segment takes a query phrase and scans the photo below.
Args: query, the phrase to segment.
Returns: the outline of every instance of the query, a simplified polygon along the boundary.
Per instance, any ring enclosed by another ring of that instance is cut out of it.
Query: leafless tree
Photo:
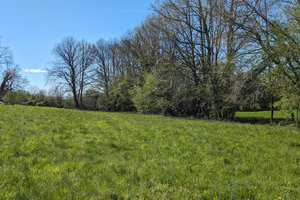
[[[105,93],[106,97],[110,96],[109,95],[109,87],[112,80],[112,77],[115,75],[116,71],[116,65],[115,58],[116,60],[116,55],[113,43],[101,39],[96,43],[95,48],[95,59],[96,63],[95,74],[95,83],[96,81],[98,87]]]
[[[27,80],[21,76],[19,67],[14,64],[12,54],[9,48],[7,47],[1,46],[1,43],[0,45],[0,71],[2,71],[2,75],[0,81],[0,99],[4,96],[7,91],[12,91],[22,89],[28,84]]]
[[[91,67],[94,61],[93,46],[84,41],[78,42],[72,37],[67,37],[54,47],[53,52],[56,59],[53,64],[48,71],[48,80],[57,82],[60,85],[64,86],[67,92],[71,92],[73,96],[74,103],[76,108],[80,108],[83,104],[82,99],[82,95],[87,86],[90,84],[91,76]]]
[[[12,55],[10,49],[7,47],[1,46],[1,43],[0,45],[0,68],[3,65],[11,65],[13,62]]]
[[[13,67],[7,67],[2,73],[1,81],[0,86],[0,97],[3,97],[7,91],[14,91],[22,89],[24,89],[24,88],[28,83],[27,79],[23,78],[20,73],[20,70],[17,65]]]
[[[231,86],[235,80],[234,76],[237,69],[237,60],[245,53],[244,50],[249,41],[249,37],[244,30],[223,16],[228,15],[234,18],[239,18],[238,13],[238,8],[235,0],[201,0],[197,1],[187,0],[160,0],[153,8],[159,17],[162,24],[159,27],[169,41],[172,41],[177,52],[174,54],[176,58],[174,67],[182,66],[177,70],[193,82],[196,88],[202,88],[202,97],[199,96],[200,111],[202,109],[206,116],[209,116],[212,108],[217,106],[224,97],[230,94]],[[225,8],[223,13],[219,12],[220,7]]]
[[[84,89],[90,85],[92,84],[93,70],[92,66],[94,63],[95,59],[95,55],[94,51],[95,49],[93,45],[85,41],[81,41],[79,44],[80,47],[79,52],[79,67],[80,71],[79,88],[79,96],[80,104],[81,108],[84,104],[83,103],[83,97]]]

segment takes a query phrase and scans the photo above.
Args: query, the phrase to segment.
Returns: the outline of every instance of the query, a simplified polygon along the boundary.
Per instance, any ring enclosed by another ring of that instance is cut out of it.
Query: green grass
[[[136,114],[93,112],[47,108],[0,105],[0,199],[181,199],[300,199],[300,130],[292,127],[284,126],[255,125],[243,123],[219,122]]]
[[[239,111],[241,112],[237,112],[235,116],[235,121],[240,122],[256,124],[268,124],[270,123],[271,111],[254,111],[256,112],[250,111]],[[273,119],[273,123],[278,124],[291,124],[290,118],[291,120],[291,115],[285,112],[276,110],[275,109]],[[298,120],[297,116],[296,111],[294,113],[296,121],[297,120]]]
[[[270,119],[271,113],[271,111],[255,111],[257,112],[249,111],[241,111],[236,113],[235,117],[240,118],[248,119],[251,118],[255,118]],[[286,119],[287,117],[291,117],[286,114],[286,113],[279,111],[275,110],[274,113],[274,119]]]

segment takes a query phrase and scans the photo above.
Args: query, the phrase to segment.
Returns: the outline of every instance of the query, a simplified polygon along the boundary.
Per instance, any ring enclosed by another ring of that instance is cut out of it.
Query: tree
[[[92,45],[84,41],[78,42],[73,37],[69,37],[64,39],[58,44],[54,47],[53,52],[56,59],[52,66],[48,71],[48,79],[52,81],[58,82],[59,85],[64,86],[67,92],[71,92],[73,96],[74,103],[76,108],[81,108],[83,105],[83,100],[82,96],[87,86],[91,83],[92,77],[92,66],[94,62],[94,49]]]
[[[281,97],[280,106],[285,110],[289,111],[294,119],[293,111],[296,110],[297,114],[300,109],[300,52],[299,48],[300,44],[300,2],[293,1],[295,3],[289,3],[284,12],[288,21],[287,23],[282,23],[275,26],[270,30],[272,34],[276,35],[276,39],[270,51],[277,56],[275,59],[270,61],[273,66],[273,73],[270,73],[269,75],[271,79],[277,79],[279,83],[274,93]],[[269,57],[268,52],[264,52],[267,57]]]
[[[2,72],[2,76],[0,86],[0,97],[3,97],[7,91],[15,91],[23,89],[27,84],[28,82],[26,79],[21,76],[19,68],[16,66],[14,67],[8,67]]]
[[[119,40],[110,41],[100,40],[93,46],[84,41],[79,42],[72,38],[66,38],[53,49],[57,60],[49,71],[49,78],[58,81],[72,96],[76,108],[100,109],[118,111],[132,111],[136,109],[140,112],[155,113],[161,113],[180,116],[189,115],[213,119],[233,119],[237,108],[253,108],[259,101],[266,107],[270,104],[273,111],[275,101],[282,99],[281,108],[297,109],[300,84],[299,55],[299,1],[293,0],[282,1],[274,0],[158,0],[153,7],[154,13],[147,18],[142,24],[126,34]],[[285,102],[290,102],[288,107]]]
[[[300,53],[299,49],[300,43],[299,30],[300,24],[300,7],[300,2],[296,0],[279,1],[273,0],[268,1],[264,0],[241,0],[239,6],[244,20],[237,20],[230,16],[224,16],[232,23],[238,26],[249,34],[255,51],[259,58],[254,66],[257,66],[250,71],[253,75],[248,77],[255,78],[262,75],[268,77],[268,89],[272,95],[272,103],[275,96],[281,97],[286,104],[290,101],[291,105],[297,105],[294,97],[300,95],[299,89],[300,85]],[[276,82],[276,86],[274,88],[274,81]],[[271,122],[272,120],[273,114],[271,114]],[[222,12],[225,13],[224,9]]]
[[[163,25],[158,27],[163,33],[165,39],[172,41],[174,47],[171,51],[174,58],[170,60],[179,73],[193,84],[194,90],[198,93],[194,103],[194,108],[197,116],[219,119],[220,118],[232,118],[237,107],[230,97],[234,95],[232,85],[238,81],[237,72],[242,69],[241,61],[245,55],[245,50],[249,41],[249,37],[247,33],[238,26],[225,18],[219,10],[220,7],[225,8],[225,13],[233,18],[238,18],[239,9],[237,8],[236,1],[214,0],[195,1],[175,0],[162,0],[157,3],[154,9]]]
[[[116,57],[117,57],[116,52],[116,45],[111,42],[106,42],[105,40],[101,39],[96,43],[95,48],[95,65],[96,63],[95,70],[95,74],[94,79],[96,83],[96,86],[102,90],[108,99],[109,95],[109,89],[112,79],[113,76],[116,75],[117,70],[117,66]]]
[[[13,60],[11,52],[9,48],[7,47],[2,46],[0,42],[0,67],[4,67],[1,65],[5,65],[5,66],[13,64]]]
[[[79,63],[80,73],[79,78],[80,76],[79,83],[79,93],[80,107],[83,107],[84,103],[83,102],[83,94],[88,86],[92,84],[93,76],[93,66],[95,59],[95,55],[94,51],[95,51],[94,45],[90,44],[83,40],[79,44],[80,47],[79,52]]]
[[[19,66],[15,65],[13,61],[12,54],[8,47],[4,47],[0,45],[0,71],[2,71],[2,75],[0,79],[0,99],[4,96],[6,92],[11,91],[21,90],[22,89],[27,85],[28,81],[24,78],[21,76]]]

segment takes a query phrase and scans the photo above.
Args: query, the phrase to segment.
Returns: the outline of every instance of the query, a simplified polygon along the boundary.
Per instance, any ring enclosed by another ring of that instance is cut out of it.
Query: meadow
[[[0,199],[155,199],[300,199],[300,130],[294,127],[263,124],[209,121],[204,120],[123,113],[112,113],[20,106],[7,106],[0,104]],[[246,117],[245,113],[238,113],[239,117]]]

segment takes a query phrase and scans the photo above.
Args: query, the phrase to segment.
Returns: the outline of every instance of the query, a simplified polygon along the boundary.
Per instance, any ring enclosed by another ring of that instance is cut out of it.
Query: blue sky
[[[101,38],[107,39],[112,38],[119,38],[125,33],[141,23],[151,11],[150,6],[155,0],[0,0],[0,30],[1,44],[5,46],[9,46],[14,56],[15,63],[19,65],[23,74],[30,82],[30,86],[36,86],[42,89],[46,89],[51,86],[45,86],[45,73],[41,72],[45,70],[53,59],[52,50],[55,44],[61,41],[65,36],[73,36],[77,39],[86,39],[87,41],[94,42]]]

